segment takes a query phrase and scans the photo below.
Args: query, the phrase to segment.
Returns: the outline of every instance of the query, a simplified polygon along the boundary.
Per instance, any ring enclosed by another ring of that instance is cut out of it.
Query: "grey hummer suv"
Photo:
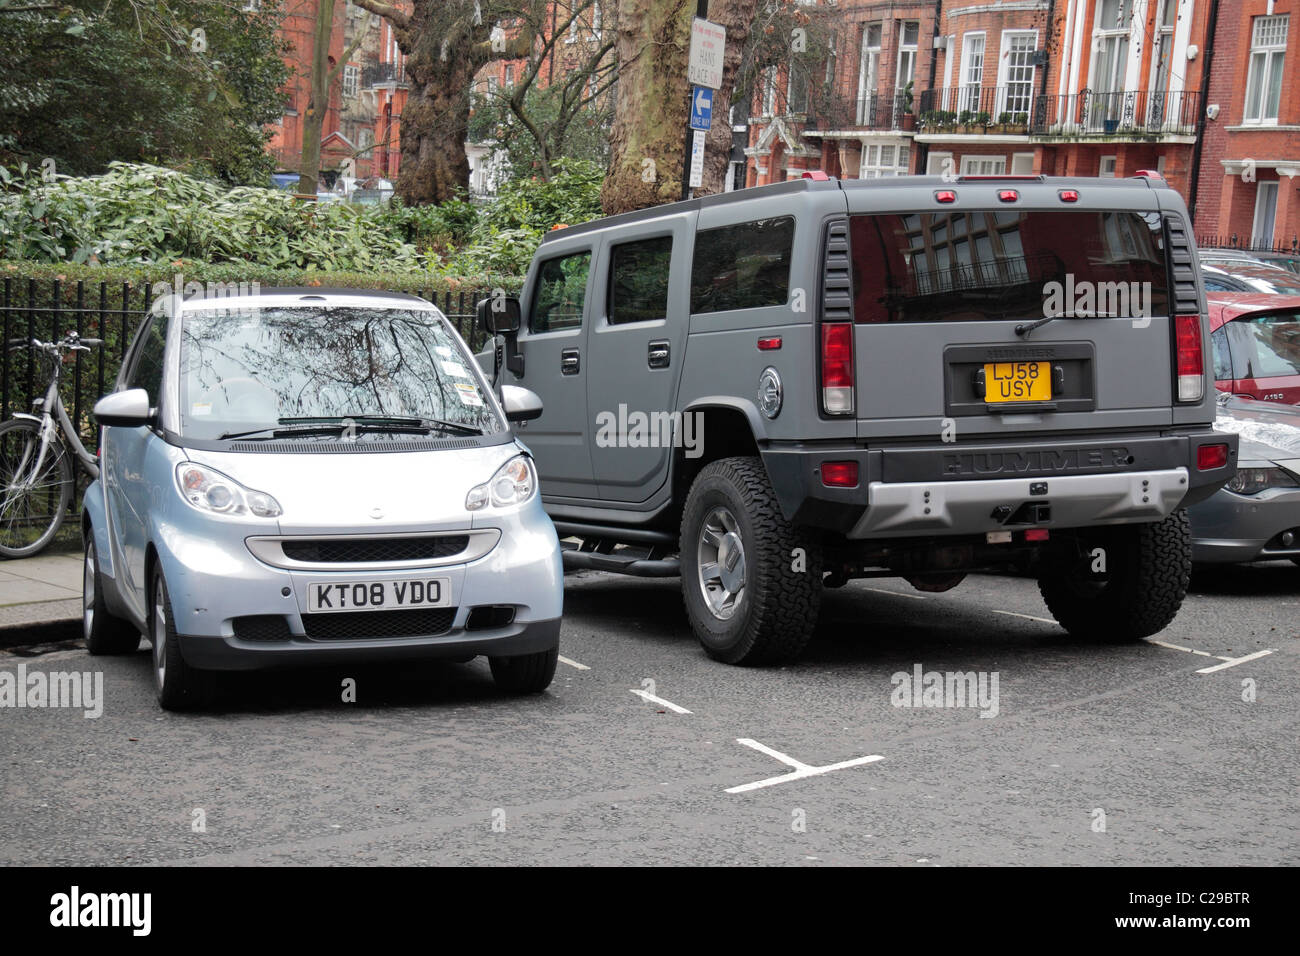
[[[946,591],[972,571],[1014,569],[1034,574],[1053,617],[1078,637],[1108,641],[1137,640],[1167,627],[1184,599],[1192,562],[1185,506],[1209,496],[1235,473],[1236,438],[1216,431],[1205,302],[1189,217],[1182,199],[1159,178],[1063,179],[1034,176],[795,181],[668,205],[553,231],[538,248],[520,297],[479,303],[494,348],[480,357],[499,383],[526,385],[542,397],[545,412],[518,432],[536,459],[545,507],[568,546],[565,566],[680,578],[689,620],[709,656],[734,664],[767,663],[797,656],[814,631],[823,590],[862,577],[901,576],[921,590]]]

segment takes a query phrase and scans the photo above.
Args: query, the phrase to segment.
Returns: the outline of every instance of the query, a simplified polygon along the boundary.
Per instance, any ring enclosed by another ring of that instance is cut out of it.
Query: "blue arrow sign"
[[[713,97],[713,90],[706,87],[692,86],[690,125],[691,129],[706,131],[710,128]]]

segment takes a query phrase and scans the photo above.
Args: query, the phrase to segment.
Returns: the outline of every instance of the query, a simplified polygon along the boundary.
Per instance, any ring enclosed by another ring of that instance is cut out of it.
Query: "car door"
[[[544,245],[534,266],[522,305],[524,316],[517,343],[524,360],[524,375],[515,377],[516,382],[535,391],[543,400],[544,413],[535,421],[518,423],[520,438],[528,445],[537,464],[544,498],[595,498],[589,432],[587,425],[586,356],[587,323],[585,314],[593,270],[594,242],[580,243],[562,242],[554,252]]]
[[[678,380],[686,341],[689,283],[685,278],[690,265],[690,239],[697,214],[691,210],[611,232],[601,253],[601,271],[592,294],[588,340],[587,409],[595,433],[591,451],[594,476],[602,501],[635,503],[649,499],[667,479],[673,444],[697,439],[685,431],[675,411]]]
[[[144,617],[146,582],[144,578],[148,510],[152,496],[145,482],[144,461],[150,442],[158,440],[149,426],[132,427],[108,427],[104,429],[104,477],[114,563],[123,571],[122,593],[136,614]],[[151,407],[157,407],[160,400],[167,318],[164,314],[152,314],[146,320],[131,349],[118,390],[142,388],[149,393]]]

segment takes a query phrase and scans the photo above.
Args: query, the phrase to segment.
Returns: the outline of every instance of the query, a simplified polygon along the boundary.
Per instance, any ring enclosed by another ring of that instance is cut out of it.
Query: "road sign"
[[[699,188],[702,184],[706,132],[697,129],[693,131],[692,145],[690,159],[689,188]]]
[[[694,86],[692,90],[690,121],[690,128],[694,130],[709,130],[711,123],[711,115],[713,96],[713,91],[706,87]]]
[[[717,90],[722,85],[723,59],[725,44],[725,27],[697,17],[693,21],[688,66],[688,79],[691,83]]]

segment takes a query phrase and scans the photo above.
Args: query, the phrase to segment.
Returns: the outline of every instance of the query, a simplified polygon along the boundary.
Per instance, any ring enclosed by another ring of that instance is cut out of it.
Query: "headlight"
[[[275,517],[282,514],[282,507],[270,494],[246,488],[227,476],[214,469],[191,462],[182,462],[176,468],[176,476],[180,492],[187,502],[200,510],[227,515],[251,515],[259,517]]]
[[[1295,479],[1280,468],[1271,467],[1267,468],[1241,468],[1225,486],[1227,490],[1240,495],[1255,495],[1267,489],[1279,487],[1296,487],[1297,483]]]
[[[497,507],[505,507],[524,503],[532,497],[537,487],[536,475],[530,459],[524,455],[518,455],[505,463],[488,482],[476,486],[468,492],[465,505],[468,511],[480,510],[490,503]]]

